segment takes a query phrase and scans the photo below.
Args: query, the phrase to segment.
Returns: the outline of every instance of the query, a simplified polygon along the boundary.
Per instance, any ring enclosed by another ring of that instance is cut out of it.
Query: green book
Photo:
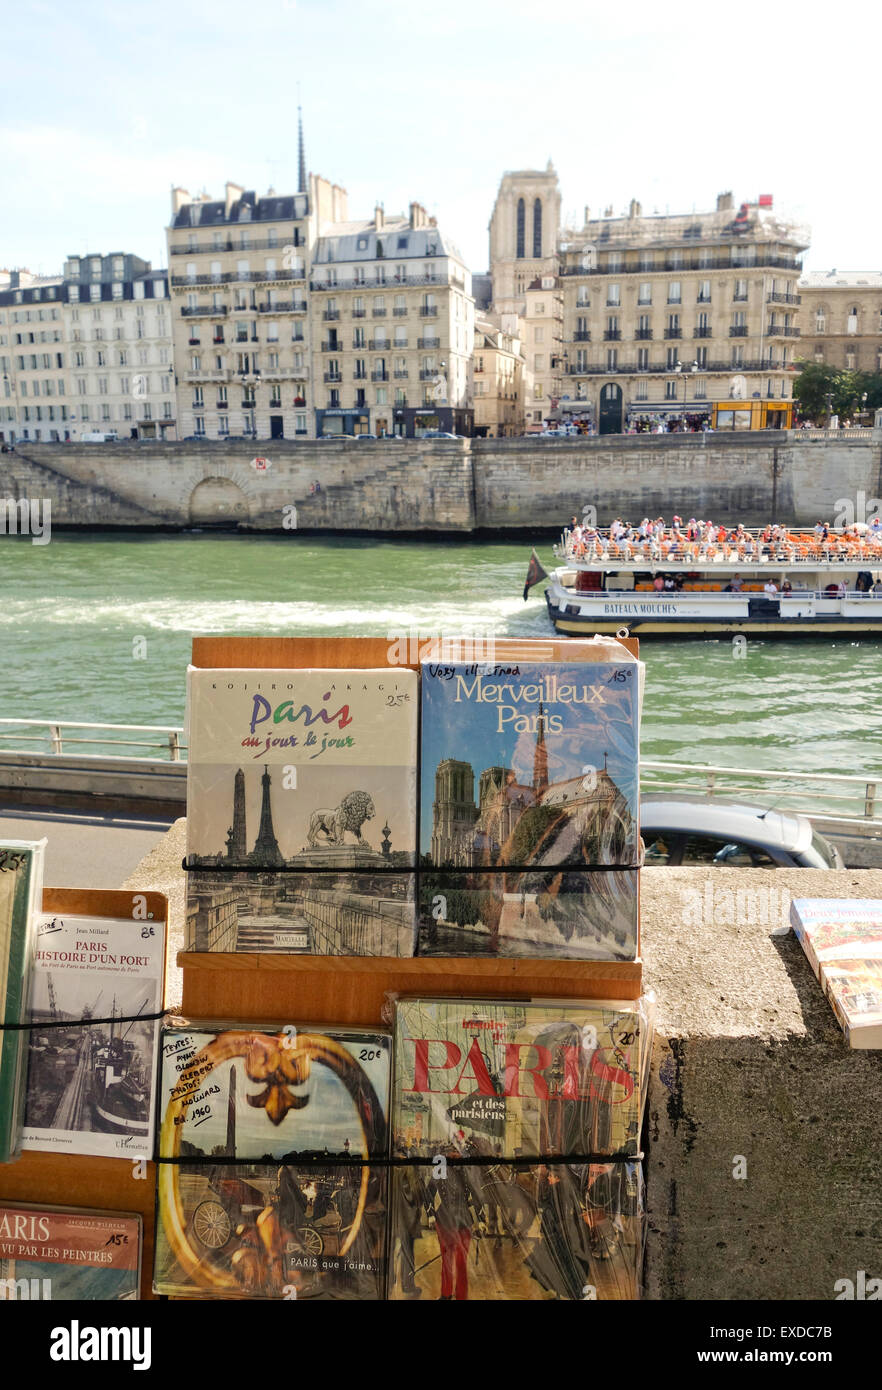
[[[30,977],[35,941],[35,914],[41,905],[43,878],[43,857],[46,841],[31,842],[0,840],[0,1024],[4,1025],[0,1031],[0,1163],[15,1159],[20,1148],[24,1106],[28,1031],[16,1026],[26,1022]]]

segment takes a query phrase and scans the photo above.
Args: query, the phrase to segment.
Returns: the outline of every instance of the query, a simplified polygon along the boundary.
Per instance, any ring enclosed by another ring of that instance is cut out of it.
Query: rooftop
[[[841,271],[834,269],[826,272],[807,272],[802,275],[799,282],[799,287],[808,289],[851,288],[867,288],[882,289],[882,271]]]

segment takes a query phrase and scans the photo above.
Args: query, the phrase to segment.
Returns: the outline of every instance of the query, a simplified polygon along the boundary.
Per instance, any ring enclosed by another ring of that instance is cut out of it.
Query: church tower
[[[524,315],[524,295],[527,288],[537,278],[556,274],[558,266],[558,242],[561,219],[561,198],[557,174],[550,159],[544,171],[526,170],[507,172],[502,177],[489,226],[489,267],[492,280],[493,309],[496,313]]]
[[[468,762],[445,758],[437,766],[435,780],[435,798],[433,804],[433,830],[431,844],[431,859],[434,864],[458,862],[457,855],[465,836],[471,838],[478,813],[474,800],[474,770]]]
[[[262,804],[260,826],[258,837],[249,861],[258,867],[275,868],[281,867],[284,861],[275,836],[273,824],[270,794],[271,778],[266,765],[261,779],[262,791]]]

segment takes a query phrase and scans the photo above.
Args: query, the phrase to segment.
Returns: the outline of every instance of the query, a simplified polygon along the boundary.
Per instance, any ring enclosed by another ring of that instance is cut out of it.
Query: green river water
[[[540,586],[524,604],[522,593],[530,542],[372,540],[367,538],[198,534],[163,535],[110,533],[86,536],[55,533],[46,547],[15,538],[0,539],[0,636],[3,658],[0,685],[0,717],[178,725],[183,721],[186,666],[193,634],[221,633],[305,635],[489,632],[499,635],[545,635],[552,632]],[[882,771],[882,640],[806,639],[781,642],[750,640],[741,660],[729,639],[644,642],[647,682],[642,741],[642,756],[748,767],[854,773]],[[536,547],[548,570],[553,562],[548,544]]]

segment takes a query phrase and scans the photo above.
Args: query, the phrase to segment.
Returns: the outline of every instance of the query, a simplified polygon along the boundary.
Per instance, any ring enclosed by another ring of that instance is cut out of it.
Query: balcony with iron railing
[[[669,326],[664,329],[664,339],[681,339],[683,335],[681,327],[673,327]]]
[[[572,376],[597,375],[679,375],[674,366],[656,363],[641,365],[630,362],[619,362],[614,368],[598,363],[567,365],[566,374]],[[699,364],[698,373],[724,373],[775,372],[790,371],[790,366],[766,358],[746,360],[739,363],[716,361]]]
[[[698,326],[693,329],[693,338],[710,338],[712,335],[712,328],[708,326]]]
[[[793,305],[797,306],[801,304],[802,296],[798,294],[775,292],[770,292],[767,296],[766,303],[771,303]]]
[[[747,337],[749,333],[748,325],[733,325],[729,327],[728,333],[730,338],[741,337]]]
[[[402,317],[406,316],[408,311],[406,307],[394,307],[392,313],[393,311],[393,316]]]
[[[361,309],[353,308],[351,311],[351,316],[354,318],[362,318],[366,317],[366,309],[362,308]]]
[[[620,341],[622,336],[620,329],[608,329],[603,331],[603,339],[606,341]]]
[[[766,268],[779,268],[798,273],[802,272],[802,263],[793,259],[779,256],[758,254],[751,259],[733,252],[732,257],[684,257],[681,262],[668,259],[651,267],[628,264],[617,268],[604,265],[598,265],[590,269],[578,264],[561,267],[559,274],[564,277],[578,277],[647,275],[660,272],[673,273],[720,270]]]
[[[336,309],[325,309],[322,314],[322,319],[325,321],[335,321],[340,319],[340,310]]]
[[[321,352],[341,352],[344,350],[342,344],[337,339],[322,341],[321,346]]]
[[[429,381],[434,381],[438,374],[438,368],[422,368],[419,372],[419,379],[424,382]]]
[[[590,330],[575,330],[572,341],[577,342],[591,341],[591,334]]]
[[[653,330],[650,328],[637,328],[634,335],[636,340],[651,340],[653,337]]]
[[[371,313],[372,313],[372,317],[376,318],[387,317],[387,310],[384,308],[373,307]]]
[[[396,369],[394,372],[394,378],[397,380],[407,379],[409,375],[408,369]]]
[[[188,306],[182,307],[181,311],[182,317],[188,318],[199,317],[221,317],[227,315],[229,309],[225,306],[217,306],[200,305],[196,306]]]
[[[417,338],[417,345],[419,350],[440,348],[441,342],[440,337],[436,336],[426,336]]]
[[[338,370],[336,371],[326,371],[323,375],[323,379],[325,383],[342,383],[342,373]]]
[[[376,369],[371,372],[371,380],[374,382],[385,382],[389,380],[389,374],[387,370],[382,369],[376,370]]]
[[[307,306],[306,301],[287,300],[274,303],[261,303],[256,306],[258,313],[277,313],[306,312]]]
[[[772,337],[777,337],[796,338],[801,336],[801,331],[798,327],[787,326],[770,321],[767,330],[767,336]]]
[[[368,347],[370,351],[390,351],[392,346],[390,339],[384,338],[376,338],[369,340]]]
[[[438,314],[438,305],[421,305],[419,309],[419,313],[421,317],[436,317]]]
[[[699,293],[696,298],[696,303],[701,304],[707,304],[711,303],[711,295],[709,294]]]

